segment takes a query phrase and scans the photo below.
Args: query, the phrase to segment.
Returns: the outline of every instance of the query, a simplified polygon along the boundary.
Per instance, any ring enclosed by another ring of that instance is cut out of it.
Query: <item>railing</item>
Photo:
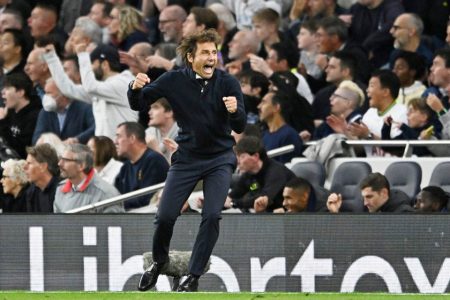
[[[122,203],[125,201],[141,196],[153,193],[163,188],[165,184],[164,182],[158,184],[147,187],[139,190],[124,194],[108,199],[67,211],[66,213],[80,213],[102,208],[105,207]],[[268,151],[267,154],[270,157],[275,157],[287,153],[294,151],[294,145],[288,145]]]
[[[412,153],[412,148],[415,146],[420,146],[443,145],[450,145],[450,140],[346,140],[345,143],[351,146],[377,146],[396,147],[400,147],[405,146],[404,152],[402,157],[410,157]],[[314,145],[318,142],[314,141],[305,143],[308,147],[310,145]]]

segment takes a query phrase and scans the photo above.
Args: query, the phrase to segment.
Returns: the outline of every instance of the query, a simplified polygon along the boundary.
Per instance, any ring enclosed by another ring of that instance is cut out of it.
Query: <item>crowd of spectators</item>
[[[193,33],[212,28],[220,35],[218,67],[237,77],[241,85],[247,117],[247,128],[242,136],[235,135],[239,178],[233,184],[224,209],[236,208],[242,211],[279,213],[309,211],[340,212],[342,201],[340,195],[309,183],[307,178],[298,178],[283,164],[302,156],[308,142],[321,140],[335,134],[347,139],[374,140],[445,140],[450,138],[450,7],[442,1],[360,0],[346,1],[326,0],[80,0],[0,1],[0,86],[2,98],[0,108],[0,147],[2,151],[2,174],[0,200],[2,212],[63,212],[165,181],[173,152],[177,149],[177,134],[183,130],[166,99],[161,98],[149,107],[138,107],[127,95],[130,83],[138,73],[146,73],[152,81],[172,69],[184,68],[185,61],[175,52],[181,40]],[[367,211],[413,211],[414,202],[402,200],[383,175],[374,173],[361,182],[361,194]],[[439,187],[427,187],[417,196],[416,211],[445,211],[448,197]],[[97,212],[122,212],[151,205],[153,195],[145,195]],[[413,155],[449,157],[450,148],[439,144],[415,148]],[[362,156],[397,156],[399,148],[365,147],[356,152]],[[266,151],[290,144],[294,145],[294,152],[268,159]]]

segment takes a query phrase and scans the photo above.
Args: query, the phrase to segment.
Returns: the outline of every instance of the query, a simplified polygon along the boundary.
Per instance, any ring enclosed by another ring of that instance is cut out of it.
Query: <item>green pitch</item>
[[[300,293],[175,293],[147,292],[143,293],[133,292],[46,292],[42,293],[24,292],[0,292],[0,300],[96,300],[185,300],[273,300],[354,300],[392,300],[396,299],[413,300],[438,300],[445,299],[450,300],[450,295],[422,295],[409,294],[401,295],[368,293],[366,294],[361,293],[347,294],[325,293],[310,294]]]

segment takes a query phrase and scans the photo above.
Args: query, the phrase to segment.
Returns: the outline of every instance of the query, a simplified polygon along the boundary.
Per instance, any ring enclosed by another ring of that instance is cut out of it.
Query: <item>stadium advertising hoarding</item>
[[[221,235],[213,253],[210,271],[201,278],[199,290],[207,291],[258,291],[325,292],[377,291],[419,293],[448,293],[450,276],[450,219],[445,215],[346,215],[225,215],[221,223]],[[110,291],[136,290],[136,286],[143,269],[143,253],[151,249],[154,215],[0,215],[0,290],[29,290],[38,291],[65,290]],[[171,245],[172,249],[186,251],[192,248],[200,220],[199,215],[184,215],[178,220]],[[171,282],[166,276],[161,276],[156,288],[161,291],[169,291]]]

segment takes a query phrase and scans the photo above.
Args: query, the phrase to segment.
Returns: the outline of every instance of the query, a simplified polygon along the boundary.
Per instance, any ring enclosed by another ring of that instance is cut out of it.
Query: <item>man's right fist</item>
[[[146,75],[148,74],[142,73],[138,73],[134,81],[132,86],[132,90],[140,89],[147,84],[150,83],[150,78]]]

